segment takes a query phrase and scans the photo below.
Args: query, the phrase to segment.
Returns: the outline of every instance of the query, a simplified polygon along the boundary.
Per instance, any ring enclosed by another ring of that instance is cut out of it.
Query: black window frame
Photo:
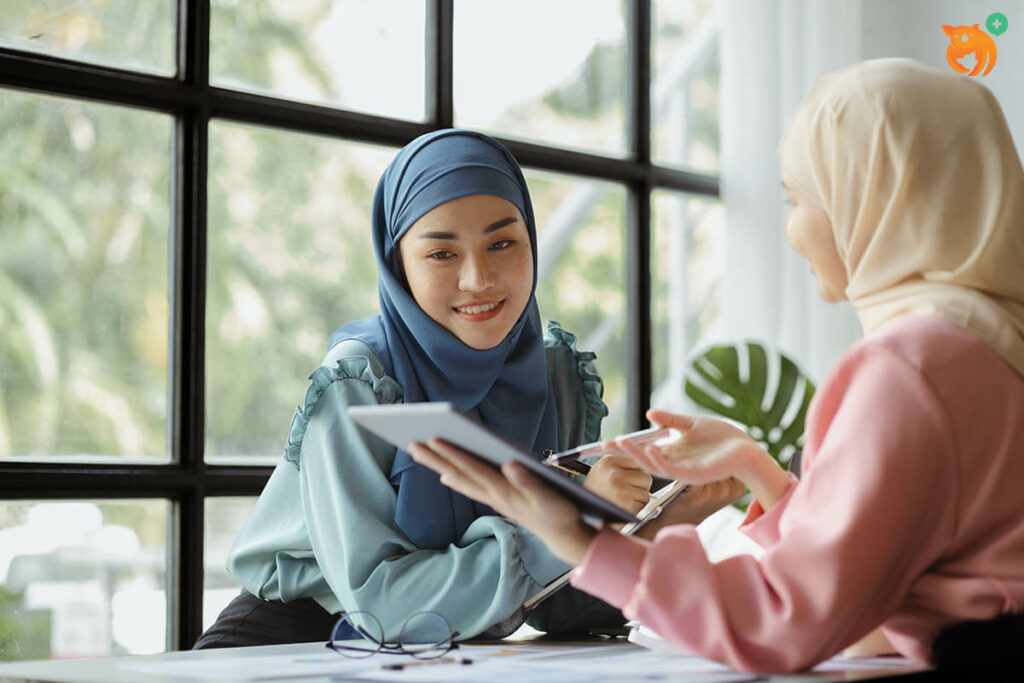
[[[169,649],[188,649],[202,631],[204,504],[207,496],[257,496],[272,472],[272,466],[215,465],[204,462],[204,393],[208,122],[214,118],[336,138],[400,147],[420,134],[453,125],[453,0],[427,0],[426,121],[417,123],[214,87],[209,84],[209,0],[179,0],[177,22],[178,76],[162,77],[0,47],[0,87],[158,111],[174,117],[170,267],[170,365],[169,464],[75,464],[0,461],[0,500],[161,498],[172,502],[169,560]],[[650,292],[651,193],[657,189],[719,197],[719,177],[652,164],[650,150],[651,0],[626,0],[628,19],[627,137],[630,147],[624,159],[501,138],[523,166],[619,183],[627,188],[627,428],[643,426],[652,386]]]

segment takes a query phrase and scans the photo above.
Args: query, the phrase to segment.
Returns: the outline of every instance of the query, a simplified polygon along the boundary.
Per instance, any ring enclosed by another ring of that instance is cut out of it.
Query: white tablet
[[[553,467],[545,466],[540,459],[492,430],[448,402],[426,402],[420,403],[353,406],[348,408],[348,414],[357,424],[397,447],[404,449],[414,442],[426,442],[433,438],[440,438],[469,452],[487,463],[499,467],[510,460],[520,462],[550,486],[575,503],[585,517],[595,518],[603,521],[632,523],[638,521],[635,516],[588,490]]]

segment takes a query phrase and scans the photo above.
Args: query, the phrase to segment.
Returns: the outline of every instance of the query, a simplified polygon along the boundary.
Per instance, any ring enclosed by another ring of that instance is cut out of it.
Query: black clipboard
[[[520,462],[545,483],[575,503],[587,523],[610,522],[637,523],[638,518],[585,488],[577,482],[565,476],[556,468],[544,465],[540,458],[500,435],[449,402],[424,402],[419,403],[352,406],[346,411],[356,424],[397,447],[405,449],[414,442],[426,442],[434,438],[440,438],[469,452],[488,464],[498,467],[509,461]]]

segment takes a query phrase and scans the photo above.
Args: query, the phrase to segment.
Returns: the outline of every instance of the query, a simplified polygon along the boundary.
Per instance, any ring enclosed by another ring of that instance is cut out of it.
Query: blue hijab
[[[535,298],[537,263],[536,228],[529,192],[520,167],[507,148],[484,134],[447,128],[422,135],[402,149],[381,176],[374,197],[372,222],[381,314],[343,326],[332,335],[329,348],[345,339],[357,339],[368,345],[403,388],[405,402],[449,401],[533,453],[557,448],[558,426],[554,400],[548,382],[540,317]],[[533,259],[533,290],[524,311],[504,340],[492,349],[472,349],[427,315],[404,286],[397,253],[399,240],[416,220],[437,206],[454,199],[479,193],[506,199],[518,208],[528,228]],[[408,452],[398,449],[390,474],[390,482],[399,488],[395,520],[401,530],[417,547],[442,549],[459,540],[473,520],[494,511],[443,486],[436,473],[414,462]]]

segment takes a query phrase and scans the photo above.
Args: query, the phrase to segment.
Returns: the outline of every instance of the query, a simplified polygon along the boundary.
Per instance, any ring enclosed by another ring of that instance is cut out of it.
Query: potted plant
[[[753,340],[729,344],[714,345],[695,353],[688,361],[684,392],[700,407],[713,414],[738,424],[782,466],[799,474],[799,455],[804,439],[804,422],[808,406],[815,391],[815,385],[790,357]],[[733,505],[744,510],[751,500],[749,493]]]

